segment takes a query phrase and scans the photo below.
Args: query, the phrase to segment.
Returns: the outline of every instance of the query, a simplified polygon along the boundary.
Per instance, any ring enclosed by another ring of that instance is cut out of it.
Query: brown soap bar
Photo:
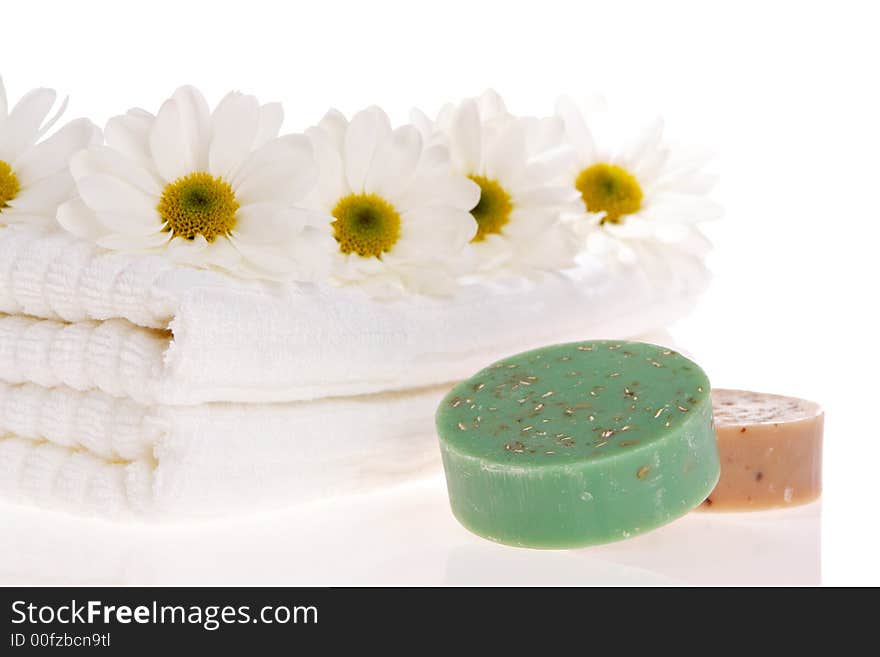
[[[711,393],[721,466],[720,480],[713,491],[700,507],[704,510],[755,510],[803,504],[816,499],[821,493],[822,440],[824,414],[819,404],[795,398],[738,390],[713,389]]]

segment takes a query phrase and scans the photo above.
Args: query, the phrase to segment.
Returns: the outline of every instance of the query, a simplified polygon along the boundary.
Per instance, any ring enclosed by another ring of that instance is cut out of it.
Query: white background
[[[495,87],[518,113],[550,113],[557,94],[604,94],[612,105],[649,117],[662,112],[672,137],[714,149],[721,180],[716,196],[727,215],[709,230],[718,249],[710,261],[716,279],[696,312],[672,328],[672,335],[708,372],[714,386],[750,388],[813,398],[826,406],[825,494],[822,503],[783,513],[689,517],[671,527],[614,547],[564,553],[519,551],[493,546],[463,532],[448,513],[441,479],[360,499],[204,529],[122,531],[102,523],[81,523],[66,517],[0,508],[0,575],[5,582],[260,583],[362,583],[815,582],[819,579],[818,550],[821,505],[821,562],[823,583],[879,583],[880,457],[877,326],[880,163],[880,49],[871,2],[591,2],[457,2],[236,2],[20,2],[4,4],[0,64],[11,100],[33,86],[51,86],[71,95],[70,116],[87,115],[100,123],[134,105],[154,111],[178,84],[198,84],[212,102],[232,87],[285,103],[288,131],[305,129],[333,105],[348,113],[375,102],[402,121],[413,104],[433,112],[444,102]],[[686,557],[675,558],[676,545],[691,545]]]

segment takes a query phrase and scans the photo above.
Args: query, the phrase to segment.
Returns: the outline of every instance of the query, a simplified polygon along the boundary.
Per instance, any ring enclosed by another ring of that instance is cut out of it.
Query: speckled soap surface
[[[437,411],[437,424],[452,510],[461,523],[479,535],[499,542],[530,547],[573,547],[622,539],[667,523],[702,502],[718,480],[719,466],[707,377],[697,365],[672,350],[644,343],[620,341],[593,341],[552,346],[520,354],[495,363],[453,388]]]
[[[822,450],[824,414],[819,404],[802,399],[750,391],[715,389],[712,394],[719,452],[722,468],[721,479],[700,508],[711,511],[744,511],[790,506],[809,502],[820,496],[822,484]]]

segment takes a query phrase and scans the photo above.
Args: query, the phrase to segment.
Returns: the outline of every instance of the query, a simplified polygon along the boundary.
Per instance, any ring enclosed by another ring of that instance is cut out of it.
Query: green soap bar
[[[644,343],[620,341],[591,341],[551,346],[519,354],[493,364],[457,386],[442,400],[436,418],[450,501],[455,516],[468,529],[491,540],[512,545],[545,548],[577,547],[627,538],[667,523],[699,505],[712,492],[720,473],[708,379],[697,365],[672,350]]]

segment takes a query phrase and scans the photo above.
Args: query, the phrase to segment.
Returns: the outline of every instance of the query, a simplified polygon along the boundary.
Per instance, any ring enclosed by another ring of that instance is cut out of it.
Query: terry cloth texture
[[[700,259],[671,251],[637,267],[609,271],[593,262],[565,274],[520,287],[465,286],[455,297],[441,299],[420,297],[388,302],[371,299],[358,289],[310,286],[285,286],[235,280],[218,273],[179,268],[157,256],[135,257],[103,253],[69,235],[7,229],[0,231],[0,312],[11,316],[0,319],[0,379],[9,383],[33,382],[48,386],[62,384],[81,390],[96,388],[115,396],[129,396],[144,403],[179,405],[219,401],[276,402],[373,393],[432,385],[464,378],[484,365],[516,351],[569,340],[630,336],[660,329],[687,312],[706,284],[706,271]],[[20,315],[55,320],[43,323],[21,319]]]
[[[274,284],[239,280],[220,273],[179,267],[160,257],[110,254],[67,234],[0,227],[0,496],[47,506],[117,517],[190,517],[264,510],[329,496],[372,490],[417,477],[439,467],[433,419],[434,408],[450,384],[508,354],[554,342],[639,335],[662,328],[688,311],[706,284],[707,272],[700,258],[670,249],[657,252],[634,267],[609,268],[586,258],[576,269],[519,286],[484,284],[465,285],[450,298],[411,297],[392,301],[375,300],[356,288]]]
[[[116,517],[134,516],[167,518],[224,515],[273,509],[320,498],[375,490],[438,471],[439,463],[433,424],[433,411],[448,387],[440,386],[414,391],[280,404],[211,404],[185,407],[147,406],[96,391],[79,392],[63,386],[49,389],[34,384],[0,385],[0,494],[5,499],[30,502],[43,506]]]

